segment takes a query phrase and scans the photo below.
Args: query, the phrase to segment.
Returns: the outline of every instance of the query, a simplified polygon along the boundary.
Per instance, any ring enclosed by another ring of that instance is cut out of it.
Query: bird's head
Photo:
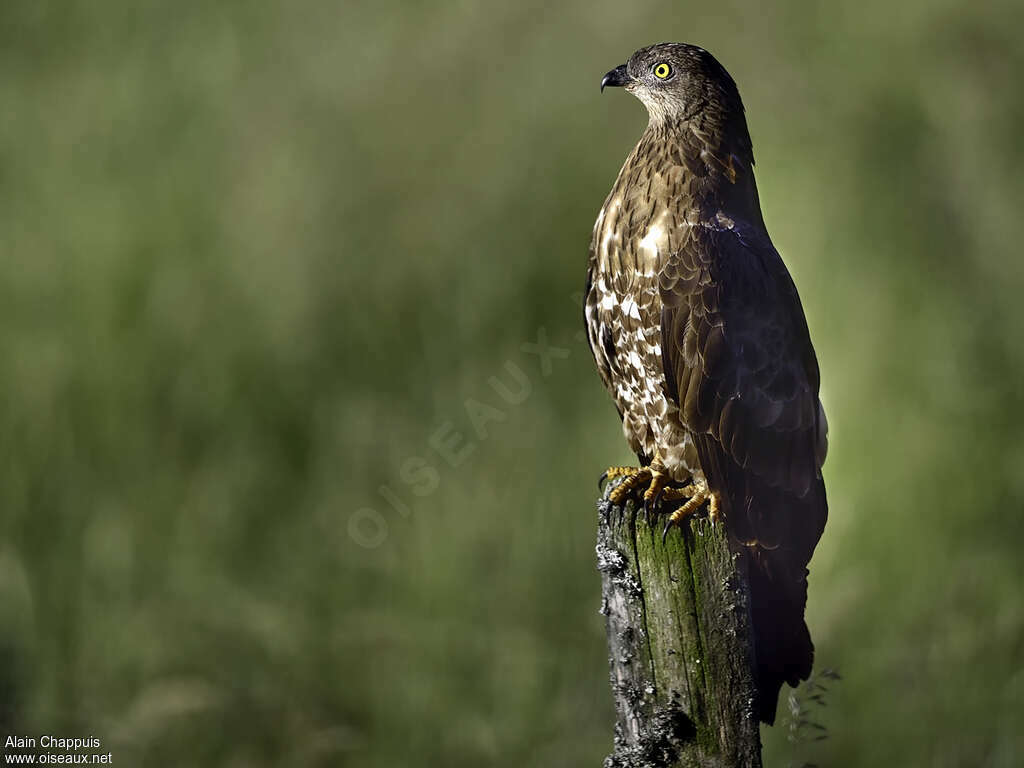
[[[626,63],[608,72],[601,81],[601,91],[607,86],[622,87],[644,103],[653,122],[672,121],[687,121],[701,117],[705,122],[724,124],[737,116],[742,120],[743,108],[736,85],[724,67],[707,51],[699,47],[683,43],[659,43],[636,51]]]

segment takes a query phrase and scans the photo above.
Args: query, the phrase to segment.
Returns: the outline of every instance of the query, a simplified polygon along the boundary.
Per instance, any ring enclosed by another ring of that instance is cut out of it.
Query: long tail
[[[735,527],[738,540],[752,543],[742,548],[748,553],[748,574],[759,698],[759,718],[770,725],[774,722],[779,692],[784,682],[794,687],[809,677],[813,666],[814,648],[804,616],[807,599],[807,565],[826,522],[827,507],[823,482],[819,479],[803,498],[798,498],[788,491],[748,480],[747,490],[754,493],[745,499],[744,512]]]
[[[765,550],[753,547],[748,572],[758,694],[758,712],[760,720],[770,725],[774,723],[780,690],[784,682],[794,687],[809,677],[813,666],[814,648],[804,617],[807,589],[806,568],[801,567],[799,576],[793,572],[793,564],[781,550]]]
[[[824,528],[827,516],[827,505],[823,480],[819,476],[801,498],[786,488],[774,486],[732,460],[708,437],[697,443],[701,462],[712,488],[720,492],[727,526],[734,541],[747,562],[760,720],[774,724],[780,688],[784,682],[795,687],[810,676],[814,658],[814,648],[804,617],[807,595],[807,566]]]

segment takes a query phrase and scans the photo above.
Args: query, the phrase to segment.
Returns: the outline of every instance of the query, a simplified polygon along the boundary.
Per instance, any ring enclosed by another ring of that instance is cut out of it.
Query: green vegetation
[[[842,673],[819,715],[831,737],[791,748],[785,724],[766,732],[766,765],[1018,766],[1024,757],[1024,514],[1024,272],[1019,251],[1024,238],[1024,101],[1021,3],[871,2],[841,7],[810,4],[551,3],[158,2],[5,2],[0,30],[0,733],[97,736],[121,766],[596,766],[611,747],[612,710],[594,557],[596,478],[607,465],[631,460],[578,329],[586,247],[597,208],[646,120],[641,105],[621,92],[598,94],[599,77],[644,43],[680,38],[712,49],[738,80],[748,108],[765,219],[800,289],[821,363],[833,445],[826,471],[832,517],[812,565],[809,616],[820,665]],[[540,332],[567,354],[543,361],[521,347]],[[472,452],[454,469],[432,445]]]

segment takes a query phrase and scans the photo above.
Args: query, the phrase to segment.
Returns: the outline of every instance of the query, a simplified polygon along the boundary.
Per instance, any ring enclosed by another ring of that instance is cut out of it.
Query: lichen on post
[[[606,616],[611,684],[616,710],[614,752],[605,760],[605,768],[674,768],[678,766],[708,766],[761,768],[761,749],[756,709],[748,593],[741,558],[732,550],[724,526],[698,516],[668,531],[663,540],[660,517],[650,519],[629,500],[621,508],[606,499],[611,483],[598,503],[598,568],[602,577],[602,613]]]

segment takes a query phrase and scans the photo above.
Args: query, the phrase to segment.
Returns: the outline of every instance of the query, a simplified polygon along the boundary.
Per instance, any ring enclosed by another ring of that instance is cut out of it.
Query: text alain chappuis
[[[66,738],[47,734],[38,737],[6,736],[3,741],[3,757],[1,765],[113,765],[112,752],[98,753],[102,746],[99,738],[92,736],[81,738]]]

